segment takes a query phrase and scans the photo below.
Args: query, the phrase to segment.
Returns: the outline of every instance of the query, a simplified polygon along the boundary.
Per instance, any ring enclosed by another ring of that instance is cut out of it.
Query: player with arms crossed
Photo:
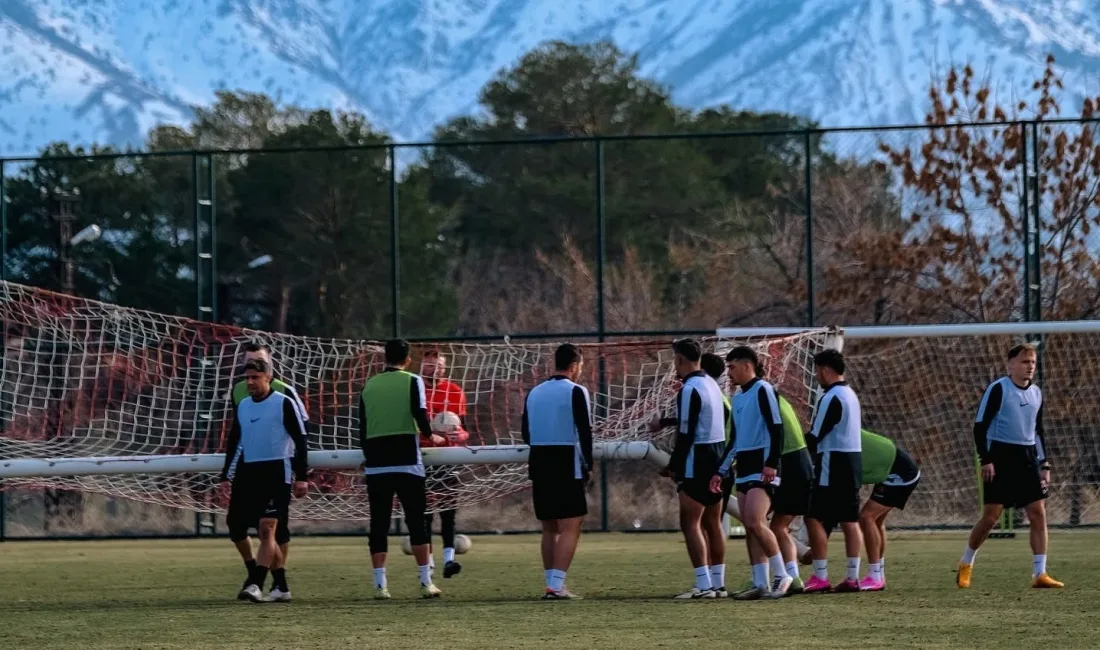
[[[804,588],[805,593],[818,593],[832,590],[827,571],[828,531],[839,523],[844,534],[847,560],[847,579],[837,585],[836,592],[859,592],[859,575],[860,553],[863,542],[859,521],[862,474],[861,457],[861,408],[858,398],[844,380],[845,362],[839,350],[827,349],[816,354],[814,358],[816,377],[824,391],[816,404],[812,430],[806,442],[815,459],[815,481],[806,522],[813,559],[813,575]]]
[[[721,525],[721,489],[711,492],[710,478],[715,475],[721,462],[725,444],[725,430],[723,396],[719,385],[701,369],[701,347],[696,341],[685,339],[673,343],[675,371],[683,382],[677,399],[678,425],[674,446],[668,466],[661,471],[661,476],[671,476],[678,484],[681,528],[695,573],[695,586],[690,590],[675,597],[679,599],[716,598],[717,594],[711,579],[711,558],[724,560],[725,534]],[[658,417],[651,422],[650,429],[656,432],[664,421]]]
[[[749,347],[741,346],[730,351],[726,359],[731,381],[741,388],[732,401],[732,421],[730,441],[722,463],[711,480],[710,488],[712,492],[720,491],[722,479],[728,475],[736,457],[737,466],[735,483],[742,521],[753,542],[749,545],[755,585],[766,598],[782,598],[794,582],[786,571],[779,544],[767,521],[767,515],[771,508],[773,485],[777,475],[781,453],[783,434],[777,397],[773,386],[761,378],[761,367],[756,353]],[[768,566],[775,577],[773,583],[768,587]],[[764,556],[765,562],[759,562],[760,557],[751,557],[755,550]]]
[[[246,520],[231,505],[225,516],[230,538],[245,564],[247,577],[237,598],[244,600],[248,598],[245,590],[256,566],[252,542],[248,534],[249,527],[258,527],[258,519]],[[270,598],[279,601],[289,600],[289,590],[284,581],[286,563],[288,559],[290,537],[288,518],[283,516],[276,527],[276,541],[280,549],[280,563],[272,566],[271,572],[274,583]],[[253,359],[264,360],[272,369],[271,390],[282,394],[291,399],[297,406],[304,423],[308,423],[309,419],[306,408],[293,387],[273,376],[273,367],[270,348],[266,345],[252,342],[246,345],[244,359],[246,364]],[[244,399],[249,397],[248,380],[242,379],[235,384],[231,393],[232,404],[234,412]]]
[[[593,464],[593,446],[589,395],[586,389],[577,383],[583,369],[583,358],[579,347],[569,343],[558,346],[554,356],[555,374],[532,389],[526,397],[521,425],[523,441],[530,447],[528,465],[534,511],[542,527],[541,552],[546,583],[543,600],[563,600],[580,598],[565,588],[565,580],[579,541],[583,520],[587,513],[586,487]]]
[[[406,340],[396,339],[385,343],[385,369],[367,381],[360,397],[359,426],[361,447],[363,451],[370,518],[369,544],[373,569],[376,599],[389,599],[386,572],[389,528],[395,494],[400,502],[404,513],[413,554],[418,566],[421,597],[438,598],[442,593],[432,582],[429,560],[429,540],[424,527],[426,503],[425,471],[419,443],[441,444],[442,438],[432,433],[427,414],[424,384],[419,376],[408,372],[410,346]]]
[[[434,432],[445,440],[440,446],[454,446],[464,444],[470,435],[466,432],[467,398],[460,385],[446,378],[447,357],[435,348],[425,351],[421,365],[421,375],[426,385],[426,400],[428,413]],[[455,559],[456,510],[452,508],[439,513],[443,543],[444,578],[450,578],[462,571],[462,566]],[[457,469],[440,466],[429,469],[429,478],[435,479],[445,487],[451,487],[457,483]],[[426,517],[426,528],[430,541],[434,518],[429,513]],[[434,554],[429,540],[429,564],[434,568]]]
[[[243,591],[245,599],[255,602],[263,601],[262,591],[269,569],[283,565],[276,539],[278,521],[287,519],[292,491],[297,498],[305,497],[308,486],[305,481],[308,468],[305,425],[294,399],[271,389],[271,366],[262,359],[253,359],[244,365],[249,394],[236,409],[227,444],[225,465],[221,477],[223,482],[231,480],[230,509],[247,521],[257,520],[260,545],[255,566]],[[269,596],[272,601],[290,601],[290,592],[283,572]]]
[[[1045,508],[1050,469],[1043,438],[1042,412],[1043,398],[1041,390],[1032,382],[1037,363],[1037,350],[1032,344],[1021,344],[1010,349],[1007,356],[1008,375],[995,381],[988,386],[979,405],[974,430],[974,437],[981,464],[984,503],[982,516],[971,531],[967,548],[958,566],[956,581],[959,588],[969,588],[975,555],[999,519],[1005,507],[1024,508],[1028,516],[1033,559],[1032,588],[1063,588],[1064,584],[1050,577],[1046,571],[1048,537]]]

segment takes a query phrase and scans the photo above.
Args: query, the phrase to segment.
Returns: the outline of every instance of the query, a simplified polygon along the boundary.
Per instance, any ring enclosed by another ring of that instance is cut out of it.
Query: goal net
[[[229,393],[238,377],[246,343],[257,342],[271,346],[275,375],[296,387],[309,413],[310,451],[358,450],[356,399],[366,380],[383,368],[381,342],[336,340],[266,333],[115,306],[4,282],[0,286],[0,312],[5,328],[5,350],[0,389],[0,480],[5,488],[31,486],[81,491],[203,512],[223,513],[213,472],[165,472],[151,463],[149,472],[52,476],[68,465],[48,459],[97,459],[222,453],[231,415]],[[585,384],[593,395],[595,439],[599,443],[646,441],[669,450],[670,431],[653,438],[646,426],[654,412],[672,413],[679,382],[673,374],[670,339],[619,343],[585,343]],[[466,420],[471,449],[508,449],[522,444],[519,427],[525,393],[551,371],[555,343],[451,343],[430,345],[448,358],[448,378],[461,386],[470,405]],[[525,464],[503,462],[438,465],[429,470],[429,510],[465,508],[527,489]],[[822,329],[788,336],[747,338],[767,359],[769,377],[807,419],[813,386],[812,357],[832,335]],[[293,501],[292,517],[313,520],[351,520],[367,518],[365,491],[353,463],[343,469],[314,471],[308,498]],[[5,462],[36,458],[52,470],[44,475],[4,479]],[[629,478],[622,491],[645,487],[658,480],[649,470]],[[703,340],[704,348],[722,352],[737,341],[709,337]],[[414,346],[412,371],[417,371],[426,345]],[[426,463],[444,455],[425,452]]]

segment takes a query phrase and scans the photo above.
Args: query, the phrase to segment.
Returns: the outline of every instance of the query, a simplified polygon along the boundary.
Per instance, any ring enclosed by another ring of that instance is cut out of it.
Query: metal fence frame
[[[592,143],[595,147],[594,211],[596,239],[596,329],[586,331],[509,334],[509,338],[520,340],[591,337],[601,341],[621,337],[711,335],[713,330],[617,331],[606,328],[605,299],[606,222],[605,213],[605,144],[621,142],[760,138],[777,137],[801,139],[804,154],[806,277],[807,304],[805,322],[793,325],[816,326],[814,272],[813,187],[813,139],[832,134],[945,130],[956,128],[1021,128],[1023,163],[1027,180],[1023,186],[1021,210],[1025,275],[1025,321],[1041,321],[1041,285],[1040,200],[1033,199],[1038,195],[1040,125],[1100,124],[1100,119],[1061,119],[878,126],[718,132],[575,136],[545,136],[502,140],[397,142],[356,146],[204,149],[55,156],[0,157],[0,280],[7,280],[8,225],[5,186],[6,164],[29,163],[48,158],[53,161],[161,157],[191,157],[193,232],[195,244],[195,319],[216,323],[217,260],[216,235],[215,155],[252,154],[280,154],[386,150],[389,168],[388,181],[390,217],[391,324],[386,336],[400,337],[401,321],[399,234],[400,228],[398,153],[402,149]],[[472,342],[501,340],[502,334],[409,338],[414,342]],[[601,530],[608,530],[607,487],[605,464],[601,460]],[[5,493],[0,489],[0,541],[5,539]],[[600,401],[595,405],[596,412],[606,412],[607,404]],[[601,390],[606,381],[602,366],[598,373]],[[200,518],[196,516],[195,536],[201,535]]]

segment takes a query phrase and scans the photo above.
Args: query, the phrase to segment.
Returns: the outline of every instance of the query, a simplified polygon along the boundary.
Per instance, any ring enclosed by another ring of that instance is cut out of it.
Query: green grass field
[[[393,601],[372,602],[366,540],[349,538],[299,539],[293,543],[289,579],[296,601],[290,605],[238,603],[234,598],[244,571],[227,540],[0,543],[0,648],[78,648],[88,650],[103,648],[493,648],[636,648],[730,647],[977,648],[1096,647],[1100,594],[1095,577],[1100,574],[1097,533],[1059,533],[1052,536],[1050,572],[1068,583],[1064,591],[1029,590],[1030,554],[1025,535],[1015,540],[990,540],[977,558],[973,590],[958,592],[952,573],[964,540],[959,534],[893,536],[888,554],[886,593],[800,596],[776,602],[672,601],[667,598],[691,585],[692,575],[682,544],[675,535],[590,534],[584,537],[567,583],[584,601],[546,602],[538,600],[543,582],[536,536],[476,537],[460,577],[436,581],[445,590],[442,601],[418,601],[415,566],[393,541],[389,577]],[[739,584],[748,573],[741,542],[730,541],[729,584]],[[833,578],[843,571],[840,543],[833,541]]]

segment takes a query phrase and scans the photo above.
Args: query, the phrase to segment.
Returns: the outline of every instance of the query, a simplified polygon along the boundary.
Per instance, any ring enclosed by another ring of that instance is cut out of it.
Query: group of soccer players
[[[694,573],[694,586],[676,599],[776,599],[795,593],[878,591],[885,590],[885,520],[891,509],[903,509],[921,479],[915,460],[889,439],[864,429],[859,398],[845,380],[846,363],[841,352],[827,348],[814,356],[815,375],[821,389],[806,435],[791,404],[764,377],[764,367],[752,347],[734,347],[723,360],[690,339],[673,343],[674,365],[681,382],[674,417],[652,419],[651,430],[677,428],[669,464],[659,472],[677,482],[681,527]],[[386,578],[387,544],[394,496],[401,502],[424,599],[441,595],[434,582],[422,447],[465,443],[466,401],[460,387],[444,379],[445,357],[433,350],[425,354],[420,375],[409,372],[410,346],[402,339],[385,345],[385,370],[367,380],[359,399],[359,426],[370,513],[369,541],[376,598],[389,599]],[[232,481],[228,521],[230,536],[249,569],[240,599],[255,601],[290,601],[285,571],[289,537],[286,520],[291,494],[300,498],[306,494],[305,410],[292,387],[273,378],[269,350],[254,346],[247,352],[244,382],[234,389],[235,412],[222,480]],[[529,470],[535,514],[542,527],[541,551],[546,583],[543,599],[560,600],[578,598],[564,585],[587,512],[587,491],[593,466],[593,429],[590,394],[579,382],[585,364],[581,347],[566,343],[554,351],[554,373],[527,393],[520,428],[529,449]],[[1008,375],[990,384],[979,406],[973,437],[982,463],[984,510],[957,570],[957,586],[969,588],[975,554],[1006,507],[1025,508],[1030,520],[1034,588],[1063,587],[1047,574],[1045,501],[1050,470],[1042,440],[1042,393],[1032,381],[1038,356],[1034,347],[1023,343],[1008,352]],[[752,580],[732,593],[725,585],[725,534],[720,520],[727,510],[743,521]],[[833,585],[828,578],[828,537],[838,525],[845,539],[847,576]],[[454,560],[454,512],[443,513],[445,578],[462,569]],[[789,529],[802,516],[811,544],[801,557]],[[246,529],[256,526],[262,543],[254,559]],[[812,561],[813,573],[805,583],[799,575],[799,559]],[[718,383],[725,373],[736,392],[728,398]],[[433,430],[429,407],[434,401],[442,425]],[[870,571],[860,580],[861,553],[865,548]],[[869,500],[861,505],[861,486],[874,485]],[[274,585],[266,598],[261,591],[269,571]],[[436,478],[447,484],[447,469],[438,467]]]
[[[370,543],[376,598],[389,599],[385,568],[388,535],[394,495],[401,501],[419,569],[422,595],[431,599],[441,594],[432,581],[435,565],[430,540],[432,516],[427,514],[426,481],[429,474],[446,486],[453,476],[445,467],[429,471],[423,465],[420,448],[464,444],[468,438],[465,423],[468,402],[460,386],[445,377],[446,357],[436,349],[425,352],[419,376],[406,371],[410,361],[408,342],[392,340],[385,348],[385,371],[369,379],[359,397],[359,431],[371,514]],[[247,576],[237,598],[253,602],[289,602],[291,598],[285,568],[290,538],[288,523],[291,496],[303,498],[307,490],[306,408],[292,386],[274,377],[270,348],[252,343],[245,348],[244,379],[234,386],[231,397],[235,414],[226,447],[226,459],[221,478],[230,493],[226,519],[230,537],[245,563]],[[445,579],[458,574],[462,568],[455,558],[456,511],[448,508],[440,513]],[[260,538],[259,552],[255,556],[248,530],[254,526]],[[265,597],[262,590],[270,572],[273,587]]]

